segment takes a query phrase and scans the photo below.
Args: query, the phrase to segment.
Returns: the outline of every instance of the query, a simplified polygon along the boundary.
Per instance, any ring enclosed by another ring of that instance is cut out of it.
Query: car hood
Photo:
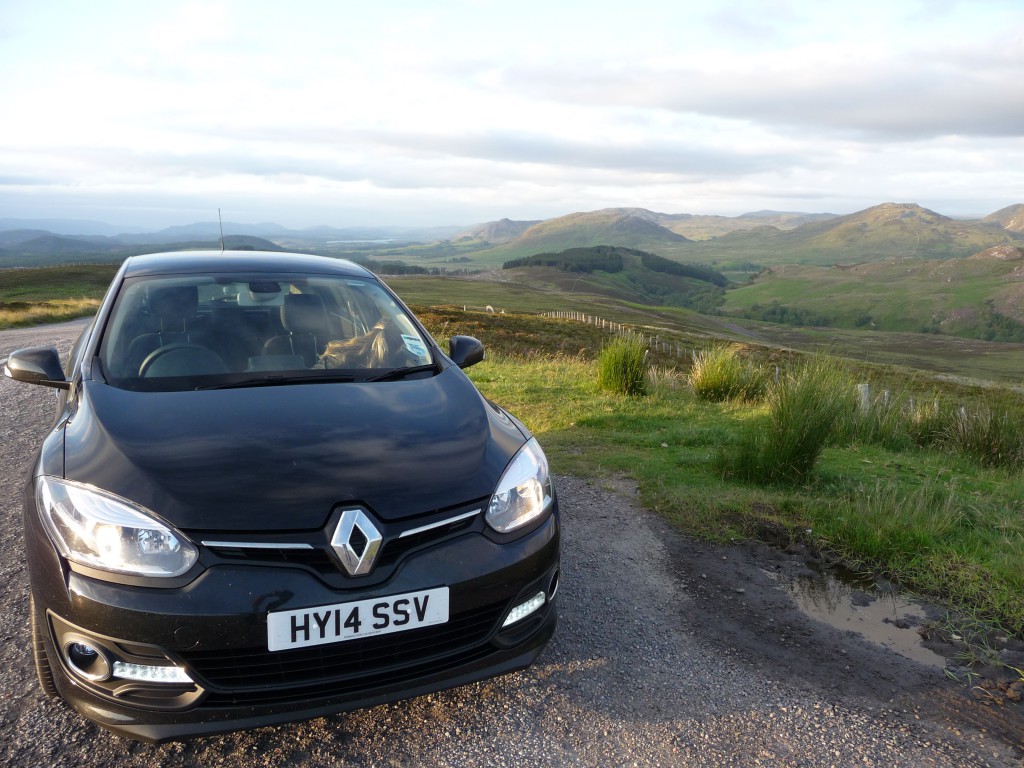
[[[65,428],[65,474],[68,479],[92,484],[138,503],[183,530],[305,530],[322,528],[335,505],[362,504],[383,520],[395,520],[489,497],[509,461],[527,438],[501,410],[486,401],[458,368],[449,368],[431,378],[377,383],[324,383],[189,392],[138,392],[118,389],[97,381],[85,381],[78,410]]]

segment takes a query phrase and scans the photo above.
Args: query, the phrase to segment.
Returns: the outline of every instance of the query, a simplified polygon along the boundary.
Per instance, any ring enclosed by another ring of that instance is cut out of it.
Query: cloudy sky
[[[215,219],[218,207],[230,221],[287,225],[467,224],[501,218],[534,219],[611,206],[638,206],[669,213],[738,214],[759,209],[848,213],[886,201],[915,202],[951,216],[983,215],[1024,200],[1024,4],[1018,0],[895,0],[828,3],[817,0],[619,0],[455,0],[155,2],[0,0],[0,217],[66,217],[137,226],[162,226]]]

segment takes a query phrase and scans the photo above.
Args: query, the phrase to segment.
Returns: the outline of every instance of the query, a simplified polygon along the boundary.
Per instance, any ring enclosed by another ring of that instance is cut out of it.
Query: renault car
[[[559,509],[545,454],[523,424],[479,393],[462,370],[484,359],[483,345],[473,337],[453,336],[445,352],[386,284],[360,266],[338,259],[283,253],[181,252],[128,257],[64,364],[53,346],[12,352],[3,371],[9,378],[57,389],[57,417],[43,438],[25,487],[24,526],[31,591],[31,639],[39,685],[95,722],[122,735],[153,742],[293,721],[412,697],[524,668],[534,661],[554,632],[559,571]]]

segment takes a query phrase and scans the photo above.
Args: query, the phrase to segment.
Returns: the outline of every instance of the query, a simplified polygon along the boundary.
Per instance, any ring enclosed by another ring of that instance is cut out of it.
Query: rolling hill
[[[734,232],[702,244],[688,254],[689,260],[707,262],[743,260],[763,264],[853,264],[903,258],[933,259],[963,258],[986,248],[1001,245],[1024,245],[1024,235],[988,221],[977,222],[953,219],[914,204],[885,203],[856,213],[823,221],[808,223],[788,231],[766,228]]]
[[[1024,233],[1024,204],[1017,204],[1003,208],[984,218],[982,222],[995,224],[1004,229],[1020,233]]]
[[[1024,206],[1010,206],[980,221],[957,220],[911,203],[885,203],[847,216],[760,211],[733,217],[659,213],[640,208],[612,208],[571,214],[531,224],[504,220],[473,228],[459,242],[460,254],[483,266],[538,253],[601,245],[638,249],[681,261],[709,264],[728,269],[730,265],[754,264],[767,265],[794,263],[825,265],[881,261],[897,258],[963,258],[986,248],[1001,245],[1024,245],[1024,233],[1014,228],[1024,223]]]
[[[644,217],[609,209],[588,213],[575,213],[543,221],[531,226],[518,237],[502,245],[471,255],[476,263],[497,264],[508,260],[539,253],[558,252],[573,248],[584,248],[602,245],[623,247],[657,253],[664,256],[677,255],[690,240]]]
[[[711,313],[722,303],[728,280],[720,273],[703,266],[682,264],[639,250],[603,245],[594,247],[568,249],[558,253],[543,253],[508,261],[503,266],[502,279],[574,294],[591,294],[644,305],[681,307]]]
[[[513,221],[505,219],[475,226],[453,238],[452,243],[463,247],[472,242],[479,247],[472,260],[487,264],[542,252],[555,252],[567,249],[604,245],[644,250],[671,257],[682,257],[684,245],[693,241],[703,241],[733,232],[772,227],[782,230],[795,229],[803,224],[836,218],[833,214],[814,214],[762,211],[731,217],[715,215],[667,214],[634,207],[618,207],[589,212],[579,212],[541,221]]]
[[[451,241],[458,243],[463,243],[469,241],[477,241],[483,245],[489,244],[498,245],[512,241],[524,234],[531,227],[541,223],[542,220],[514,221],[506,218],[495,221],[476,225],[454,236]]]
[[[627,215],[643,218],[691,240],[706,240],[724,235],[737,230],[747,230],[768,226],[783,230],[793,229],[803,224],[835,218],[834,214],[825,213],[817,214],[769,211],[765,210],[743,214],[736,217],[717,215],[671,214],[660,213],[640,208],[609,208],[596,213]]]
[[[116,238],[97,236],[70,237],[54,235],[46,232],[29,237],[18,236],[29,231],[21,230],[12,237],[10,232],[0,233],[0,267],[39,266],[73,263],[101,263],[118,262],[131,255],[172,250],[220,249],[219,239],[186,241],[148,245],[136,244],[127,244]],[[271,241],[247,235],[227,235],[224,239],[224,247],[229,250],[260,250],[281,251],[281,247]]]
[[[737,217],[662,213],[632,206],[574,213],[541,221],[496,220],[467,228],[439,227],[415,229],[398,227],[354,228],[313,227],[293,231],[276,224],[223,224],[228,237],[253,237],[240,245],[319,252],[334,256],[393,261],[450,269],[456,263],[460,269],[498,266],[507,260],[542,253],[605,245],[641,250],[678,261],[710,265],[731,275],[752,274],[761,266],[786,264],[849,265],[902,258],[931,259],[963,258],[993,246],[1024,246],[1024,205],[1008,206],[980,220],[956,220],[914,204],[887,203],[844,216],[758,210]],[[11,222],[19,225],[6,232],[0,224],[0,266],[22,266],[59,261],[63,259],[106,261],[143,249],[209,246],[219,241],[219,223],[203,222],[148,233],[123,234],[113,237],[93,234],[59,235],[23,221]],[[97,223],[87,223],[93,232]]]
[[[898,259],[848,266],[781,265],[769,268],[750,284],[728,291],[722,310],[724,314],[786,323],[881,330],[944,333],[972,338],[1024,341],[1024,248],[998,245],[963,259],[930,260]]]

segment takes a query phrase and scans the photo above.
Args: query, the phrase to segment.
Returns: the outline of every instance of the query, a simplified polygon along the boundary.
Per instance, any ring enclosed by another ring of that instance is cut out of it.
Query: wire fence
[[[581,323],[598,329],[608,334],[642,339],[651,351],[666,356],[693,361],[700,350],[683,344],[676,340],[665,338],[658,334],[651,333],[649,329],[637,327],[609,320],[599,316],[572,310],[554,310],[540,313],[541,317]],[[504,309],[495,309],[492,305],[483,306],[462,305],[465,312],[475,311],[490,314],[506,314]]]

